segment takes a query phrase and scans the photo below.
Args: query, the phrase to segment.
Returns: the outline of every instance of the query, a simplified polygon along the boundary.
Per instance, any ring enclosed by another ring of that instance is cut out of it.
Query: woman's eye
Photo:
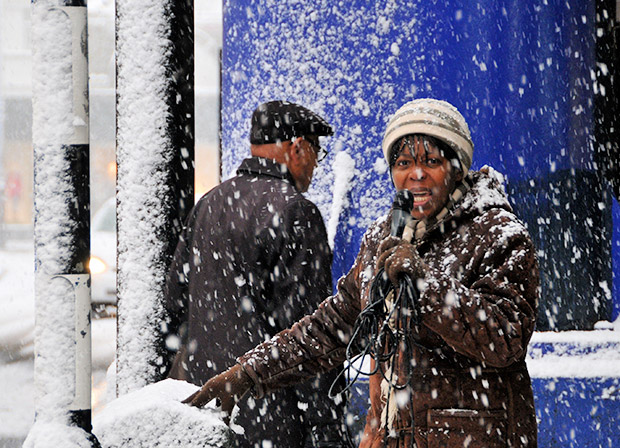
[[[410,161],[405,159],[400,159],[402,160],[397,160],[396,165],[399,166],[408,166],[410,163]]]
[[[441,160],[437,158],[430,158],[427,160],[427,164],[430,166],[437,166],[441,164]]]

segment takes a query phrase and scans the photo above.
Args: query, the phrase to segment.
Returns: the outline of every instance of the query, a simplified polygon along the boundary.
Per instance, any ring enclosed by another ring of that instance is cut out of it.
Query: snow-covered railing
[[[95,417],[93,427],[94,432],[104,448],[144,448],[157,447],[210,448],[228,448],[232,446],[232,432],[223,420],[221,410],[216,408],[214,401],[203,408],[192,407],[180,402],[185,398],[198,390],[197,386],[180,380],[166,379],[124,395],[106,405],[105,409]]]
[[[533,336],[528,349],[527,363],[530,374],[533,378],[575,378],[620,377],[620,331],[602,330],[592,331],[536,332]]]

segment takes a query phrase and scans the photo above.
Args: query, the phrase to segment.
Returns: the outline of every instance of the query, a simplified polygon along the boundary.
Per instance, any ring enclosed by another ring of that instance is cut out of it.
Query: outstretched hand
[[[228,420],[235,405],[241,398],[252,387],[252,379],[245,373],[240,365],[237,364],[228,370],[210,379],[197,391],[181,402],[200,408],[214,399],[218,400],[222,410],[229,416],[225,419]]]
[[[383,267],[391,282],[397,287],[399,284],[401,275],[410,275],[414,281],[420,278],[423,278],[427,269],[426,265],[419,255],[415,246],[406,241],[396,237],[391,236],[384,239],[380,244],[377,252],[379,255],[376,265],[376,273]]]

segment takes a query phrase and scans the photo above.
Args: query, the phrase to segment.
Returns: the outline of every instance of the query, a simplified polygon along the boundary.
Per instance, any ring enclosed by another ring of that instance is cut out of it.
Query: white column
[[[189,0],[116,0],[117,129],[117,230],[118,234],[117,279],[118,304],[117,359],[117,395],[126,394],[161,378],[164,362],[162,355],[162,293],[165,276],[184,216],[193,204],[193,26],[193,2]],[[186,182],[190,189],[182,187]]]
[[[34,220],[35,248],[35,292],[36,314],[35,347],[35,396],[36,420],[27,442],[36,446],[39,440],[44,440],[49,429],[39,429],[44,425],[63,425],[81,428],[87,434],[91,428],[91,401],[90,278],[87,265],[90,249],[89,204],[89,168],[87,14],[85,0],[32,0],[33,75]],[[84,440],[94,440],[89,434]]]

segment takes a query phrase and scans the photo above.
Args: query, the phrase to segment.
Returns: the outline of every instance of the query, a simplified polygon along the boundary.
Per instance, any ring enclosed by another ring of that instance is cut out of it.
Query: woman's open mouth
[[[431,196],[430,192],[424,191],[426,192],[412,192],[413,194],[414,203],[414,207],[421,207],[428,203],[430,201],[431,197]]]

